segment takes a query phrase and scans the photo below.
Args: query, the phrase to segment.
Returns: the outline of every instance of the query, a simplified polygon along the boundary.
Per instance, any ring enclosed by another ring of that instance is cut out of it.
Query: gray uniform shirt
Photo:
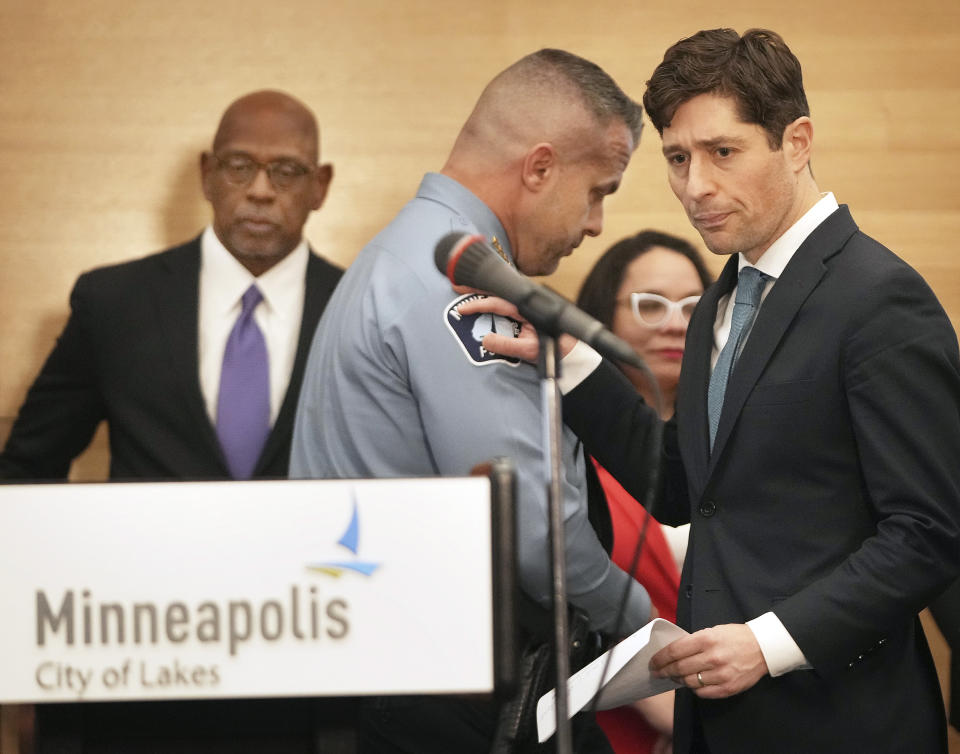
[[[293,478],[418,477],[440,475],[468,475],[473,466],[497,456],[511,457],[518,471],[518,573],[521,589],[544,607],[550,604],[547,491],[540,389],[535,367],[484,352],[479,342],[488,331],[510,332],[513,321],[488,314],[462,318],[453,308],[462,300],[434,264],[434,248],[440,237],[454,230],[498,239],[509,259],[507,236],[494,213],[460,183],[440,174],[426,174],[416,197],[365,247],[344,275],[316,331],[304,378],[295,425],[290,470]],[[585,610],[595,628],[611,631],[629,576],[610,561],[588,521],[583,455],[571,430],[563,428],[563,490],[569,602]],[[633,581],[624,617],[624,632],[633,632],[649,619],[650,601],[642,587]]]

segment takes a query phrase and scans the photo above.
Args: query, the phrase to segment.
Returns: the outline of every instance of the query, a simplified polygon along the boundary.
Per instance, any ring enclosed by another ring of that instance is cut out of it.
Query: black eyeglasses
[[[281,191],[292,188],[307,175],[313,172],[314,168],[308,167],[294,160],[288,159],[281,159],[266,163],[261,163],[246,155],[236,154],[224,158],[214,155],[218,167],[228,183],[239,186],[247,186],[253,181],[260,170],[265,170],[272,185],[276,190]]]

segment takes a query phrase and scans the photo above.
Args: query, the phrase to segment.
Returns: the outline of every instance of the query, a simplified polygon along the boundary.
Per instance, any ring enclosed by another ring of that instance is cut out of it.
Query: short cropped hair
[[[564,81],[578,94],[586,109],[594,115],[600,123],[607,123],[613,119],[622,121],[629,129],[635,143],[639,143],[643,122],[643,110],[641,105],[628,97],[614,80],[598,65],[586,59],[564,50],[545,48],[525,56],[507,70],[537,82],[547,92]]]
[[[643,101],[652,122],[661,136],[682,104],[699,95],[709,93],[734,98],[741,121],[760,125],[766,132],[772,150],[781,149],[784,128],[799,117],[809,115],[809,108],[804,90],[800,63],[780,36],[771,30],[751,29],[742,36],[732,29],[703,30],[671,46],[647,83]]]
[[[701,255],[691,243],[679,237],[656,230],[643,230],[635,235],[621,240],[610,247],[599,259],[584,280],[577,299],[577,306],[609,328],[612,328],[617,296],[627,267],[636,259],[654,247],[663,247],[682,255],[692,262],[705,290],[711,284],[712,279]]]

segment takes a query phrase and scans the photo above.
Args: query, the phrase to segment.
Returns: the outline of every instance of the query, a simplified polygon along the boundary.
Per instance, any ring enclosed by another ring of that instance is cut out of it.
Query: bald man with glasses
[[[237,479],[286,476],[294,412],[311,335],[342,271],[312,252],[302,234],[308,215],[322,205],[332,177],[332,166],[319,163],[318,128],[313,114],[299,101],[279,91],[256,91],[237,100],[224,112],[210,150],[200,158],[203,191],[213,210],[213,223],[189,243],[138,260],[98,269],[80,276],[71,295],[71,316],[57,344],[28,393],[0,459],[0,480],[65,480],[74,458],[86,448],[101,420],[110,426],[110,479]]]
[[[70,297],[71,313],[64,331],[28,393],[0,459],[0,481],[66,480],[73,459],[87,447],[100,421],[108,422],[111,480],[215,480],[286,477],[294,418],[309,342],[342,270],[314,254],[301,233],[308,216],[322,205],[332,177],[332,166],[320,163],[318,129],[313,113],[293,97],[277,91],[258,91],[237,99],[223,114],[211,148],[200,157],[203,191],[213,210],[212,224],[192,241],[141,259],[81,274]],[[333,702],[277,699],[37,706],[35,751],[151,752],[283,752],[308,754],[331,733],[318,731],[325,719],[341,719],[350,713]]]

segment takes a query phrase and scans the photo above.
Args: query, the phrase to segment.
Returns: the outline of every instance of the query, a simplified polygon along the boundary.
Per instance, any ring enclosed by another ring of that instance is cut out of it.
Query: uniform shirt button
[[[715,502],[711,500],[707,500],[700,503],[699,510],[700,514],[705,517],[712,517],[717,511],[717,506]]]

